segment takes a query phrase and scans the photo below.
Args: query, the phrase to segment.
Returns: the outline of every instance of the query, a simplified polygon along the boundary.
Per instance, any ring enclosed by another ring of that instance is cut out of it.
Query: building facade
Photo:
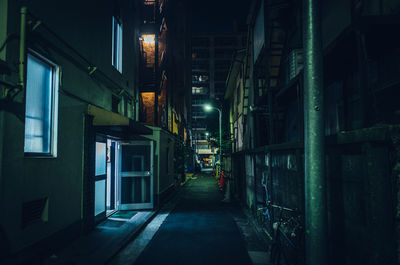
[[[192,36],[192,123],[193,143],[197,154],[199,155],[198,160],[202,157],[210,161],[208,164],[212,164],[215,159],[213,155],[218,152],[218,148],[211,148],[210,141],[210,137],[216,139],[219,137],[217,133],[206,135],[210,117],[207,119],[207,114],[204,109],[204,104],[211,104],[221,107],[226,86],[225,84],[232,58],[235,51],[242,48],[246,40],[245,28],[234,29],[234,32],[229,34],[197,34]],[[211,123],[215,124],[219,121],[214,119]]]
[[[152,126],[159,127],[170,134],[176,141],[175,149],[182,150],[177,153],[190,153],[190,131],[191,94],[190,89],[191,85],[190,76],[190,42],[191,31],[190,16],[190,2],[177,0],[167,1],[152,1],[142,1],[142,14],[140,32],[140,58],[139,69],[140,75],[139,80],[140,96],[139,94],[140,121]],[[188,159],[183,154],[177,163],[185,164]]]
[[[172,53],[167,57],[163,51],[156,58],[150,54],[144,59],[144,45],[152,46],[152,40],[143,35],[155,34],[153,41],[161,44],[168,24],[169,34],[183,38],[189,34],[190,28],[182,28],[180,20],[172,15],[177,7],[184,14],[187,8],[182,1],[100,1],[56,1],[28,2],[23,5],[18,1],[0,0],[0,193],[2,212],[0,220],[0,259],[23,253],[37,254],[57,248],[61,242],[65,242],[93,229],[97,224],[119,210],[156,209],[163,197],[181,181],[173,157],[184,144],[184,138],[174,134],[185,132],[190,108],[190,71],[175,77],[167,72],[163,64],[176,65],[180,68],[187,67],[190,62],[190,49],[182,43],[183,47],[165,48]],[[154,116],[150,115],[143,101],[146,92],[157,93],[160,104],[152,103]],[[157,83],[145,79],[149,71],[143,65],[157,69]],[[162,25],[148,19],[149,11]],[[164,89],[167,78],[171,85],[168,90]],[[164,61],[164,58],[176,57],[176,61]]]
[[[323,54],[323,82],[325,121],[326,194],[328,226],[327,231],[329,264],[397,264],[399,259],[397,249],[399,240],[398,217],[398,176],[399,120],[397,115],[400,105],[391,95],[399,89],[398,74],[399,44],[393,33],[398,26],[399,4],[395,1],[323,1],[321,7],[321,27]],[[310,196],[304,174],[304,96],[303,53],[302,19],[304,15],[301,1],[282,1],[278,4],[273,1],[254,1],[248,18],[249,28],[246,53],[238,53],[229,73],[225,97],[228,108],[225,118],[230,120],[229,129],[233,140],[231,156],[226,159],[225,169],[232,172],[233,181],[232,192],[246,204],[267,233],[273,234],[272,224],[281,218],[287,222],[281,228],[291,243],[285,244],[285,254],[290,264],[305,264],[305,237],[309,236],[302,229],[305,223],[305,197]]]

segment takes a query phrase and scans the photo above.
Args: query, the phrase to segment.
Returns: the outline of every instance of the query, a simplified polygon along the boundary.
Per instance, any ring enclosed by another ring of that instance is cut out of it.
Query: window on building
[[[207,102],[207,100],[197,99],[196,100],[192,100],[192,105],[205,105]]]
[[[32,54],[27,54],[27,71],[26,94],[25,128],[24,151],[27,154],[34,154],[56,156],[56,151],[57,143],[56,139],[57,135],[57,120],[58,98],[58,67],[47,60]]]
[[[192,95],[192,105],[202,105],[206,104],[209,100],[209,95],[199,94],[201,95],[196,94],[194,95]]]
[[[206,72],[198,72],[196,73],[192,73],[192,82],[205,82],[209,81],[209,74]]]
[[[204,111],[196,112],[192,111],[192,116],[195,117],[200,117],[205,116],[205,115]]]
[[[207,87],[192,87],[192,94],[206,94],[208,91]]]
[[[206,124],[203,118],[197,118],[197,120],[194,120],[192,123],[192,128],[206,128]],[[192,116],[194,116],[193,114]]]
[[[204,109],[203,106],[193,106],[192,109],[193,112],[200,112],[204,113]]]
[[[112,42],[112,64],[121,74],[122,72],[122,24],[118,18],[114,17],[112,19],[112,35],[113,33]]]

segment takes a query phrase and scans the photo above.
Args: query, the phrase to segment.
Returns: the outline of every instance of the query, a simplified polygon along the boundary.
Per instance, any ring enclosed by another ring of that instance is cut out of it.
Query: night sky
[[[245,24],[251,0],[201,0],[199,1],[192,1],[192,5],[193,33],[211,33],[216,32],[220,33],[227,32],[231,32],[233,27],[232,24],[235,18],[239,24]]]

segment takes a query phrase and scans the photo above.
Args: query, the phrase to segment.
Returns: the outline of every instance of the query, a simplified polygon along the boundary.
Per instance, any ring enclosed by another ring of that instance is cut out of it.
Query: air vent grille
[[[47,221],[48,211],[48,198],[46,197],[26,202],[22,204],[22,217],[21,224],[22,228],[24,228],[34,223]]]

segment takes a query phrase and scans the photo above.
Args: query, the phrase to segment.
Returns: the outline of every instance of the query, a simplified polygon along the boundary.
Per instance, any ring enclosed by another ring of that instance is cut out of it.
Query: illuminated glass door
[[[106,214],[106,182],[107,174],[106,169],[107,153],[107,146],[105,140],[104,142],[100,141],[96,141],[95,152],[95,199],[94,212],[96,221],[98,221],[105,218]]]
[[[123,143],[119,143],[119,154],[120,169],[119,173],[120,177],[120,202],[119,209],[122,210],[149,209],[153,208],[153,141],[133,141],[135,142]]]

